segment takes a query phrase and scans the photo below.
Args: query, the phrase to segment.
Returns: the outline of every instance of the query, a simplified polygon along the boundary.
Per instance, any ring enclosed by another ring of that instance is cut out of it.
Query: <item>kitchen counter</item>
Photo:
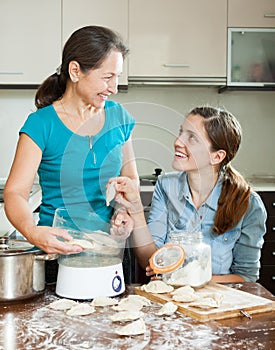
[[[252,319],[242,316],[229,319],[201,323],[179,313],[169,316],[158,316],[144,308],[144,319],[147,329],[145,334],[136,336],[125,337],[117,335],[115,331],[120,325],[110,321],[108,317],[112,312],[109,307],[97,308],[95,313],[87,316],[68,316],[62,311],[51,310],[48,305],[58,298],[54,292],[55,285],[49,285],[43,294],[31,299],[15,303],[0,303],[0,349],[8,350],[27,349],[76,350],[89,349],[113,349],[117,350],[144,349],[148,350],[185,349],[192,350],[203,349],[208,350],[215,349],[244,349],[255,350],[275,348],[275,312],[267,312],[253,315]],[[269,299],[275,300],[275,297],[259,284],[255,283],[241,283],[227,285]],[[129,285],[122,297],[128,294],[133,294],[135,285]],[[154,302],[153,307],[159,309],[160,305]]]
[[[266,175],[268,176],[253,176],[251,177],[246,179],[252,187],[256,192],[271,192],[275,191],[275,176],[271,175]]]

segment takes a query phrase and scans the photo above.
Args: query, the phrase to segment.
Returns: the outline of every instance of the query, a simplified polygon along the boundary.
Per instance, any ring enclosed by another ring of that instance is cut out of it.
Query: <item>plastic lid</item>
[[[154,253],[149,260],[150,267],[151,267],[153,271],[157,274],[161,274],[173,271],[180,267],[182,264],[185,258],[185,254],[184,250],[180,245],[174,244],[166,244],[161,248]]]

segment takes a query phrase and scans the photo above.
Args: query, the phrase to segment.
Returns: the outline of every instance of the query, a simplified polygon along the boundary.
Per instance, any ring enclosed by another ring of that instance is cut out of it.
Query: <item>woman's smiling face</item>
[[[175,153],[172,165],[175,170],[181,171],[185,171],[189,172],[212,168],[212,162],[211,164],[212,157],[215,152],[211,152],[211,144],[204,126],[204,118],[199,115],[190,114],[184,120],[180,128],[179,136],[175,139],[174,145]]]

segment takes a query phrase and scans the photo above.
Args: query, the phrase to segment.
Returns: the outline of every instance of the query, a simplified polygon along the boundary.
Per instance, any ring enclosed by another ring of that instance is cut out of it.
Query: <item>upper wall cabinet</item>
[[[128,43],[128,0],[86,0],[63,0],[63,26],[62,30],[63,34],[63,44],[75,30],[81,27],[89,25],[97,25],[106,26],[118,32],[124,39],[127,45]],[[119,80],[119,85],[127,85],[127,58],[124,63],[123,72]]]
[[[0,62],[0,85],[6,85],[41,84],[44,79],[55,72],[56,68],[60,63],[61,49],[61,1],[55,0],[29,0],[25,1],[19,0],[1,0],[0,7],[0,45],[1,49]]]
[[[275,27],[275,0],[228,0],[228,27],[248,27],[255,28],[259,27],[268,28]]]
[[[154,0],[129,0],[129,39],[130,47],[129,70],[129,82],[148,81],[188,82],[195,83],[196,81],[207,84],[212,81],[219,84],[225,81],[226,75],[226,52],[227,30],[227,0]]]

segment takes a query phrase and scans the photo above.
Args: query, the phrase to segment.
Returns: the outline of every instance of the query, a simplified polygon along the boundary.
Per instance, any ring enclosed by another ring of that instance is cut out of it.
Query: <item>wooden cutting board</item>
[[[254,295],[249,293],[234,289],[224,285],[213,283],[211,283],[200,289],[200,291],[207,292],[217,292],[223,294],[223,301],[219,308],[214,308],[206,310],[190,306],[186,303],[175,302],[169,294],[164,294],[148,293],[144,291],[139,287],[135,288],[135,293],[144,296],[152,301],[163,304],[170,301],[178,305],[178,311],[186,315],[202,322],[210,320],[214,320],[230,318],[241,316],[243,316],[242,311],[246,312],[249,315],[275,310],[275,302],[271,300]]]

